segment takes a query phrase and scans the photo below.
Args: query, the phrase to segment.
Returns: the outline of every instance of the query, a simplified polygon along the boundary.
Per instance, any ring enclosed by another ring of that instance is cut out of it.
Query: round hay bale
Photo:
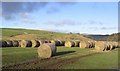
[[[7,46],[8,47],[13,47],[13,42],[10,40],[6,40]]]
[[[19,45],[19,41],[15,40],[12,40],[13,46],[14,47],[18,47]]]
[[[24,48],[27,47],[31,47],[32,46],[32,42],[29,40],[21,40],[20,46]]]
[[[89,48],[90,47],[90,43],[86,41],[82,41],[79,43],[79,47],[82,48]]]
[[[3,40],[0,40],[0,47],[7,47],[7,42]]]
[[[35,40],[31,40],[33,49],[35,47],[39,47],[40,45],[39,41]]]
[[[66,47],[74,47],[75,45],[76,44],[72,41],[66,41],[65,44]]]
[[[45,58],[49,58],[56,54],[56,52],[57,48],[56,48],[55,44],[51,43],[46,43],[42,44],[39,48],[38,46],[38,57]]]
[[[74,40],[76,41],[72,41],[75,43],[75,47],[79,47],[79,45],[80,41],[78,40]]]
[[[60,41],[55,40],[57,41],[53,40],[51,40],[51,43],[53,43],[57,46],[60,46]]]
[[[96,45],[95,44],[95,49],[99,51],[105,51],[110,50],[110,46],[108,42],[104,41],[99,41],[95,43]]]

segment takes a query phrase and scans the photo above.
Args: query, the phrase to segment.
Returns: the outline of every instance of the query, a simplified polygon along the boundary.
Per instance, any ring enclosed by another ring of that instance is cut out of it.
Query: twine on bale
[[[42,44],[39,48],[38,46],[38,57],[45,58],[49,58],[55,55],[56,53],[57,48],[56,47],[54,43],[46,43]]]
[[[29,40],[21,40],[20,46],[24,48],[27,47],[31,47],[32,46],[32,42]]]
[[[31,40],[32,44],[32,48],[37,47],[41,46],[40,45],[40,42],[37,40]]]

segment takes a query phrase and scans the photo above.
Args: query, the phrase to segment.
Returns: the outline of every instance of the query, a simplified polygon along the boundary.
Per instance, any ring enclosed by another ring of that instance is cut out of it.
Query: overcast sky
[[[2,20],[2,28],[20,28],[35,29],[52,31],[63,32],[68,32],[79,33],[84,34],[82,33],[93,34],[110,34],[118,32],[118,3],[116,2],[65,2],[27,2],[3,2],[2,5],[2,16],[0,13],[0,20]],[[0,5],[1,7],[1,3]]]

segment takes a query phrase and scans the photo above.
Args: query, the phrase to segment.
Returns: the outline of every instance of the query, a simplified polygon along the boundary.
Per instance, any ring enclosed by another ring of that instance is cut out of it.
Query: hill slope
[[[111,35],[106,38],[105,39],[109,41],[120,41],[120,36],[119,38],[120,34],[120,33],[115,33]]]
[[[92,39],[82,36],[84,35],[76,34],[70,34],[64,33],[52,32],[41,30],[37,30],[23,29],[19,29],[5,28],[1,28],[2,30],[2,38],[3,40],[12,39],[19,39],[17,40],[22,39],[42,39],[53,40],[57,39],[64,40],[83,40],[87,41],[92,40]]]
[[[113,33],[115,34],[107,35],[86,35],[84,36],[95,40],[108,41],[120,41],[120,36],[119,38],[120,34],[120,33]]]

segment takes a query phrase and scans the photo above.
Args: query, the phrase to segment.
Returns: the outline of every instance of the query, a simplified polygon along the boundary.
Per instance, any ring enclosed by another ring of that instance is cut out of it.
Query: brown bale
[[[105,51],[110,50],[110,46],[108,42],[106,41],[98,41],[94,44],[96,44],[95,47],[96,50],[101,51]]]
[[[37,40],[31,40],[33,49],[35,47],[39,47],[40,46],[40,42]]]
[[[55,44],[51,43],[46,43],[42,44],[39,48],[38,46],[38,57],[45,58],[49,58],[55,55],[56,53],[57,48],[56,48]]]
[[[13,46],[14,47],[18,47],[20,45],[18,40],[12,40]]]
[[[0,40],[0,47],[7,47],[7,42],[3,40]]]
[[[79,43],[79,47],[82,48],[89,48],[90,47],[90,43],[86,41],[82,41]]]
[[[32,42],[29,40],[21,40],[20,46],[24,48],[27,47],[32,47]]]
[[[13,44],[12,40],[7,40],[6,39],[7,47],[13,47]]]
[[[79,45],[80,41],[78,40],[74,40],[73,42],[75,43],[75,47],[79,47]]]
[[[75,47],[75,43],[72,41],[66,41],[65,44],[66,47]]]

